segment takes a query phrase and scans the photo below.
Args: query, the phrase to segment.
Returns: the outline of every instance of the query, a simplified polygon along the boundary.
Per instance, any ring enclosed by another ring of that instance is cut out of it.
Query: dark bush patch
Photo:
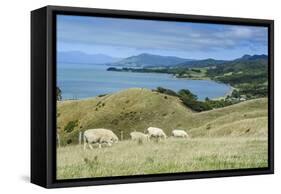
[[[192,69],[190,70],[198,73],[201,73],[201,70],[199,69]]]
[[[64,131],[66,131],[68,133],[72,132],[74,129],[74,128],[78,126],[78,122],[80,121],[77,120],[73,120],[75,121],[69,121],[65,127],[64,126]]]
[[[172,90],[160,87],[156,87],[158,88],[154,91],[158,91],[157,92],[169,95],[174,96],[178,96],[177,93]]]
[[[71,144],[72,143],[72,139],[68,139],[67,142],[67,144]]]
[[[169,96],[175,96],[179,98],[182,101],[183,105],[195,111],[201,112],[202,111],[210,110],[214,108],[219,108],[231,105],[233,104],[233,102],[226,99],[216,100],[211,100],[207,97],[206,99],[205,97],[205,101],[200,101],[197,96],[187,89],[182,89],[177,92],[177,93],[169,89],[161,88],[163,87],[158,87],[155,91],[160,92],[158,93],[166,94],[164,97],[164,99],[168,99]]]
[[[100,94],[102,95],[98,95],[98,97],[102,97],[108,95],[106,94]]]

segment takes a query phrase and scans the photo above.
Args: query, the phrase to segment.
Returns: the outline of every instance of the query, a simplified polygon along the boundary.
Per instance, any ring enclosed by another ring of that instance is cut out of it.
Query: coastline
[[[206,76],[206,74],[204,71],[204,75],[192,77],[178,77],[177,74],[168,73],[162,72],[140,72],[124,71],[124,70],[120,72],[122,72],[127,73],[125,72],[132,73],[142,73],[146,74],[153,73],[165,75],[167,75],[171,78],[175,80],[180,80],[185,81],[183,80],[190,81],[188,80],[193,81],[191,80],[198,81],[203,80],[207,81],[211,81],[215,83],[224,85],[225,88],[224,91],[217,95],[217,96],[214,94],[212,92],[207,95],[205,95],[209,97],[209,99],[216,100],[226,99],[227,95],[231,95],[233,91],[235,88],[226,83],[223,83]],[[70,96],[70,98],[63,98],[63,101],[72,101],[96,97],[96,96],[89,96],[85,98],[74,98]],[[189,89],[184,86],[179,89]],[[155,88],[151,88],[151,89],[155,89],[157,86],[161,87],[161,85],[162,84],[155,86]],[[202,98],[199,100],[204,101],[205,98]],[[165,85],[162,86],[163,87],[165,87]],[[105,92],[103,93],[107,93],[109,92]],[[110,70],[105,70],[108,71]],[[98,96],[100,95],[96,95]]]
[[[228,84],[230,88],[230,90],[223,96],[216,98],[211,99],[214,100],[222,100],[226,99],[227,96],[231,96],[233,91],[236,89],[236,88]]]
[[[215,98],[210,99],[213,100],[222,100],[226,99],[227,96],[231,96],[233,91],[236,89],[236,88],[232,86],[229,84],[217,81],[218,80],[214,80],[209,77],[193,78],[177,77],[177,76],[173,74],[173,78],[179,79],[190,80],[209,80],[222,84],[228,85],[230,88],[230,89],[225,95]]]

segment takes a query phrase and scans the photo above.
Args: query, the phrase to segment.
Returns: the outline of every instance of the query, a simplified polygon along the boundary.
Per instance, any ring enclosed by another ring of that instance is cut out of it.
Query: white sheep
[[[149,135],[147,134],[145,134],[141,132],[138,132],[134,131],[136,132],[131,132],[130,135],[132,140],[135,141],[139,141],[144,142],[145,141],[149,141]]]
[[[187,131],[181,130],[174,130],[172,131],[172,135],[173,137],[182,138],[187,138],[190,136],[185,132]]]
[[[85,150],[87,145],[91,148],[89,149],[93,149],[92,145],[91,144],[95,143],[99,144],[98,145],[100,149],[102,144],[106,144],[109,146],[110,146],[114,143],[116,143],[118,142],[118,138],[111,130],[99,128],[100,129],[89,129],[84,132],[83,137],[84,144],[84,148]]]
[[[149,137],[150,138],[152,137],[157,139],[158,140],[162,139],[160,138],[166,139],[167,137],[163,130],[159,128],[153,127],[149,127],[147,130]]]

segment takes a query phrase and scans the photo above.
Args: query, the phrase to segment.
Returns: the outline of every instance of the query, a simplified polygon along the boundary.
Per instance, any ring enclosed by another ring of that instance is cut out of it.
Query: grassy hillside
[[[121,131],[124,135],[124,139],[128,139],[130,131],[142,131],[151,126],[162,128],[169,137],[172,129],[177,128],[185,129],[192,137],[201,137],[210,136],[214,137],[229,136],[243,136],[266,137],[267,131],[267,98],[251,100],[223,108],[199,113],[193,111],[185,107],[177,97],[167,95],[146,89],[137,88],[133,88],[109,95],[84,100],[66,101],[62,101],[58,102],[57,125],[61,140],[62,145],[69,144],[75,144],[78,140],[78,135],[79,131],[83,131],[90,128],[105,128],[112,129],[120,139]]]

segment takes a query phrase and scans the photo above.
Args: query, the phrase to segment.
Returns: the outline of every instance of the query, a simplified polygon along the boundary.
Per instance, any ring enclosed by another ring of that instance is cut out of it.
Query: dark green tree
[[[192,92],[187,89],[181,89],[183,90],[179,90],[178,95],[185,98],[196,101],[198,99],[197,95],[193,94]]]
[[[240,98],[240,92],[237,90],[233,90],[232,95],[232,97],[236,98]]]
[[[56,98],[58,101],[62,100],[62,92],[60,88],[58,86],[56,89]]]

